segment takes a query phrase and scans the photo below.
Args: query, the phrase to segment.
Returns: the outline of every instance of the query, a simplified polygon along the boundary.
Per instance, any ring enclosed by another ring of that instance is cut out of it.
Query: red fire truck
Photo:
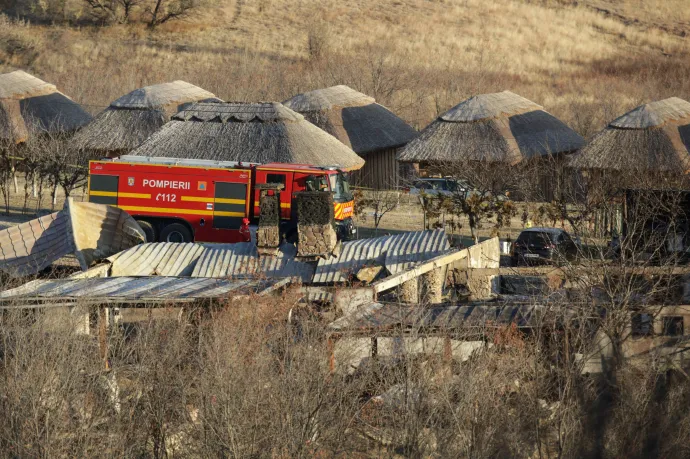
[[[267,184],[283,185],[280,193],[282,232],[290,240],[296,233],[296,209],[293,201],[297,192],[308,190],[329,190],[334,193],[336,227],[339,237],[347,240],[354,232],[352,217],[354,204],[346,174],[336,167],[317,167],[308,165],[275,163],[263,164],[132,156],[126,155],[116,159],[107,159],[90,162],[89,186],[89,201],[116,206],[126,211],[136,219],[145,232],[148,241],[187,242],[191,241],[220,242],[239,242],[248,240],[248,224],[256,222],[259,211],[259,190],[256,185]]]

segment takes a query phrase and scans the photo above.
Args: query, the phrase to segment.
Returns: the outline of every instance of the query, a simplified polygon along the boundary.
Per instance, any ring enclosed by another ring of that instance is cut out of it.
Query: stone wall
[[[277,249],[281,243],[280,230],[280,204],[279,193],[270,196],[265,193],[260,199],[260,212],[257,233],[257,247],[260,249]]]
[[[330,192],[301,192],[296,194],[298,222],[298,251],[297,255],[301,257],[324,256],[332,253],[337,243],[337,236],[334,229],[334,210],[333,197]]]

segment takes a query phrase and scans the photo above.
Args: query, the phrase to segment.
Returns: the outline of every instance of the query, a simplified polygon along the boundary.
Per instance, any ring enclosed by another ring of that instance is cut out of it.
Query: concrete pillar
[[[402,283],[399,288],[399,300],[403,303],[419,303],[419,295],[418,278],[413,279],[409,280]]]
[[[443,269],[439,267],[432,270],[422,275],[422,280],[423,302],[430,304],[439,304],[443,302],[442,298],[444,282],[443,275]]]

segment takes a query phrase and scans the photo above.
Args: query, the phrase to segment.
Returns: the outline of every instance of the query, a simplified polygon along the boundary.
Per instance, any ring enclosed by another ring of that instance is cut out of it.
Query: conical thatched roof
[[[108,108],[95,117],[91,123],[79,132],[75,138],[76,142],[86,149],[116,154],[129,151],[139,145],[168,121],[170,117],[190,104],[201,101],[214,102],[222,102],[215,95],[201,88],[183,81],[174,81],[168,83],[158,84],[137,89],[113,101]]]
[[[66,133],[74,131],[91,120],[91,116],[78,104],[58,91],[56,87],[22,71],[16,71],[0,75],[0,138],[18,143],[26,140],[32,132],[46,131],[52,133]]]
[[[690,171],[690,102],[674,97],[640,106],[613,121],[593,138],[591,142],[572,158],[569,163],[571,167],[585,169],[606,169],[618,171],[628,170],[651,171],[667,171],[686,172]]]
[[[262,163],[275,162],[309,164],[321,166],[338,165],[345,169],[359,169],[365,161],[335,138],[305,120],[303,116],[277,103],[198,103],[178,113],[165,125],[131,154],[146,156],[253,162]]]
[[[380,150],[400,147],[408,143],[418,135],[417,131],[385,107],[376,103],[374,99],[345,85],[340,85],[299,94],[284,102],[285,106],[304,115],[306,119],[335,137],[361,155]]]
[[[423,130],[418,138],[409,143],[398,156],[399,161],[410,162],[427,162],[482,161],[515,164],[525,159],[552,154],[568,153],[581,148],[585,143],[583,138],[561,121],[545,111],[538,105],[509,91],[498,93],[478,95],[466,100],[454,107],[438,118]]]

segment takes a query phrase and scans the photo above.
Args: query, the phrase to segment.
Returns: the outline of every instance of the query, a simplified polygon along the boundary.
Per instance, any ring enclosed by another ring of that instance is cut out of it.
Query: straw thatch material
[[[132,155],[265,163],[274,162],[309,164],[320,166],[338,165],[344,169],[359,169],[365,161],[335,138],[305,120],[303,116],[277,103],[198,103],[176,114],[173,119],[135,150]]]
[[[509,91],[499,93],[478,95],[464,101],[451,109],[425,128],[418,138],[409,143],[398,155],[398,160],[405,162],[432,162],[479,161],[515,164],[526,159],[572,152],[582,147],[585,143],[583,138],[561,121],[545,111],[538,105]]]
[[[22,71],[15,71],[10,73],[0,74],[0,138],[17,143],[26,141],[32,133],[47,132],[56,134],[73,132],[90,121],[91,117],[80,105],[58,91],[56,87]]]
[[[140,88],[113,101],[108,108],[95,117],[93,121],[75,136],[75,141],[85,149],[107,153],[112,156],[128,152],[139,145],[167,122],[173,114],[198,101],[213,102],[223,102],[211,93],[192,84],[182,81],[174,81],[167,83],[159,84]]]
[[[569,165],[574,168],[625,171],[684,172],[690,171],[690,102],[674,97],[640,106],[613,121],[602,131],[597,134],[588,145],[570,159]]]
[[[400,147],[406,144],[417,136],[417,132],[400,118],[385,107],[376,103],[374,99],[345,85],[340,85],[299,94],[284,102],[285,106],[304,115],[306,119],[335,137],[342,142],[350,147],[358,154],[363,156],[375,151]]]

